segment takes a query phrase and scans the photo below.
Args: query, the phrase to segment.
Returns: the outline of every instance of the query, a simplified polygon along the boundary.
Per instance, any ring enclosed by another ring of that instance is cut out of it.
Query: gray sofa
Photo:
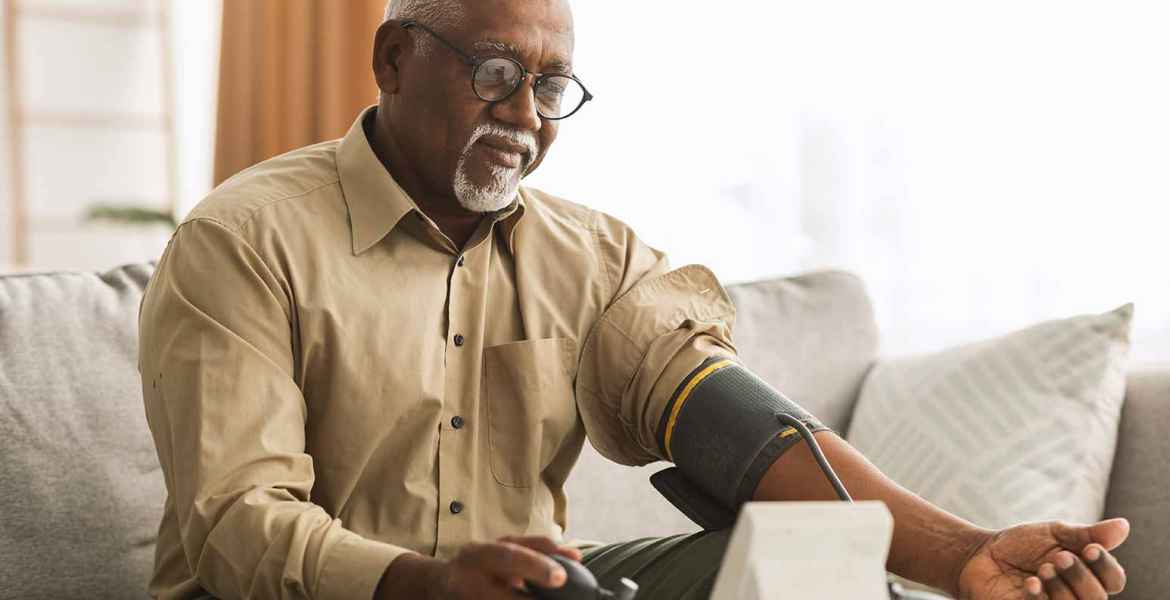
[[[144,419],[136,362],[138,300],[152,270],[146,265],[133,265],[102,274],[68,273],[0,276],[0,598],[142,598],[152,563],[154,540],[165,492],[151,437]],[[837,431],[845,432],[862,381],[878,357],[878,333],[866,293],[858,278],[842,272],[824,272],[729,287],[739,311],[734,335],[741,355],[763,378],[803,403]],[[1130,586],[1124,599],[1159,600],[1170,595],[1170,459],[1170,364],[1132,369],[1107,506],[1107,514],[1127,516],[1134,525],[1132,539],[1118,552],[1130,569]],[[588,447],[570,483],[570,537],[609,540],[691,531],[694,527],[650,487],[646,478],[662,464],[632,470],[607,463]]]

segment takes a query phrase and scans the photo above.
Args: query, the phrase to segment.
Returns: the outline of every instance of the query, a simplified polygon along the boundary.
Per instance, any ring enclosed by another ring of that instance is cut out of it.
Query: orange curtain
[[[371,71],[372,39],[382,17],[386,0],[224,0],[215,164],[215,184],[252,165],[291,149],[343,136],[361,108],[376,102],[377,90]]]

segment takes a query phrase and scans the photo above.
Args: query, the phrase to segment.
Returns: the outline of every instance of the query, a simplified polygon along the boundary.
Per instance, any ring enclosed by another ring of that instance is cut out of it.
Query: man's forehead
[[[473,43],[472,47],[476,53],[506,55],[521,58],[533,52],[533,48],[527,52],[517,44],[507,40],[488,37],[484,37]],[[547,47],[543,57],[541,68],[560,68],[567,69],[571,67],[572,61],[572,47],[570,43],[560,48]]]
[[[573,16],[571,6],[567,0],[462,0],[462,14],[468,20],[486,26],[491,26],[505,23],[510,24],[520,24],[526,26],[537,26],[554,33],[571,35],[573,27]]]
[[[483,38],[473,43],[474,50],[478,52],[507,54],[514,55],[519,55],[523,53],[519,46],[511,42],[498,39],[488,38]]]
[[[464,24],[465,30],[474,41],[475,52],[492,52],[530,58],[540,58],[544,67],[556,63],[571,64],[574,42],[572,10],[566,0],[475,0],[465,2],[466,18]]]

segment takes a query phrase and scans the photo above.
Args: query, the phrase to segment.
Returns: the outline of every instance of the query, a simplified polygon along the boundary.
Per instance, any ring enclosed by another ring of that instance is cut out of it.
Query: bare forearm
[[[938,508],[892,481],[846,442],[836,435],[827,431],[814,434],[829,461],[855,500],[882,500],[892,513],[895,523],[887,569],[901,576],[954,593],[959,572],[967,559],[991,533]],[[753,499],[759,501],[832,500],[838,497],[825,478],[807,446],[802,443],[786,452],[770,468],[756,489]]]

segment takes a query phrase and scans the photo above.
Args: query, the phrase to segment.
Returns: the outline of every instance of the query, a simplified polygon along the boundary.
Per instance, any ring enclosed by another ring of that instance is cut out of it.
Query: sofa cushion
[[[1133,306],[1127,305],[1108,313],[1046,322],[1010,334],[933,353],[880,362],[867,378],[847,439],[889,477],[933,503],[979,525],[997,529],[1029,521],[1057,519],[1090,523],[1102,517],[1125,388],[1125,371]]]
[[[154,543],[165,497],[164,483],[144,413],[137,366],[137,306],[152,269],[147,266],[128,266],[103,274],[65,273],[0,277],[0,518],[0,596],[18,598],[143,598],[153,562]]]
[[[732,338],[746,365],[776,388],[804,406],[829,426],[843,433],[866,371],[877,357],[878,334],[868,296],[860,280],[851,274],[835,271],[824,271],[797,276],[729,286],[727,290],[738,311]],[[648,482],[649,475],[668,466],[663,462],[635,468],[622,467],[605,460],[587,444],[566,486],[569,497],[569,536],[609,542],[695,531],[697,527],[656,492]]]
[[[1128,374],[1125,403],[1122,410],[1119,437],[1111,475],[1105,513],[1107,517],[1127,517],[1132,526],[1130,539],[1116,551],[1128,573],[1127,588],[1118,600],[1141,600],[1166,597],[1170,591],[1170,569],[1165,569],[1166,557],[1170,555],[1170,433],[1170,364],[1139,366]]]
[[[876,360],[879,346],[879,334],[870,300],[862,281],[857,276],[841,271],[820,271],[798,276],[730,286],[727,290],[736,307],[736,323],[733,335],[737,350],[746,365],[768,383],[815,415],[827,426],[844,435],[865,375]]]

